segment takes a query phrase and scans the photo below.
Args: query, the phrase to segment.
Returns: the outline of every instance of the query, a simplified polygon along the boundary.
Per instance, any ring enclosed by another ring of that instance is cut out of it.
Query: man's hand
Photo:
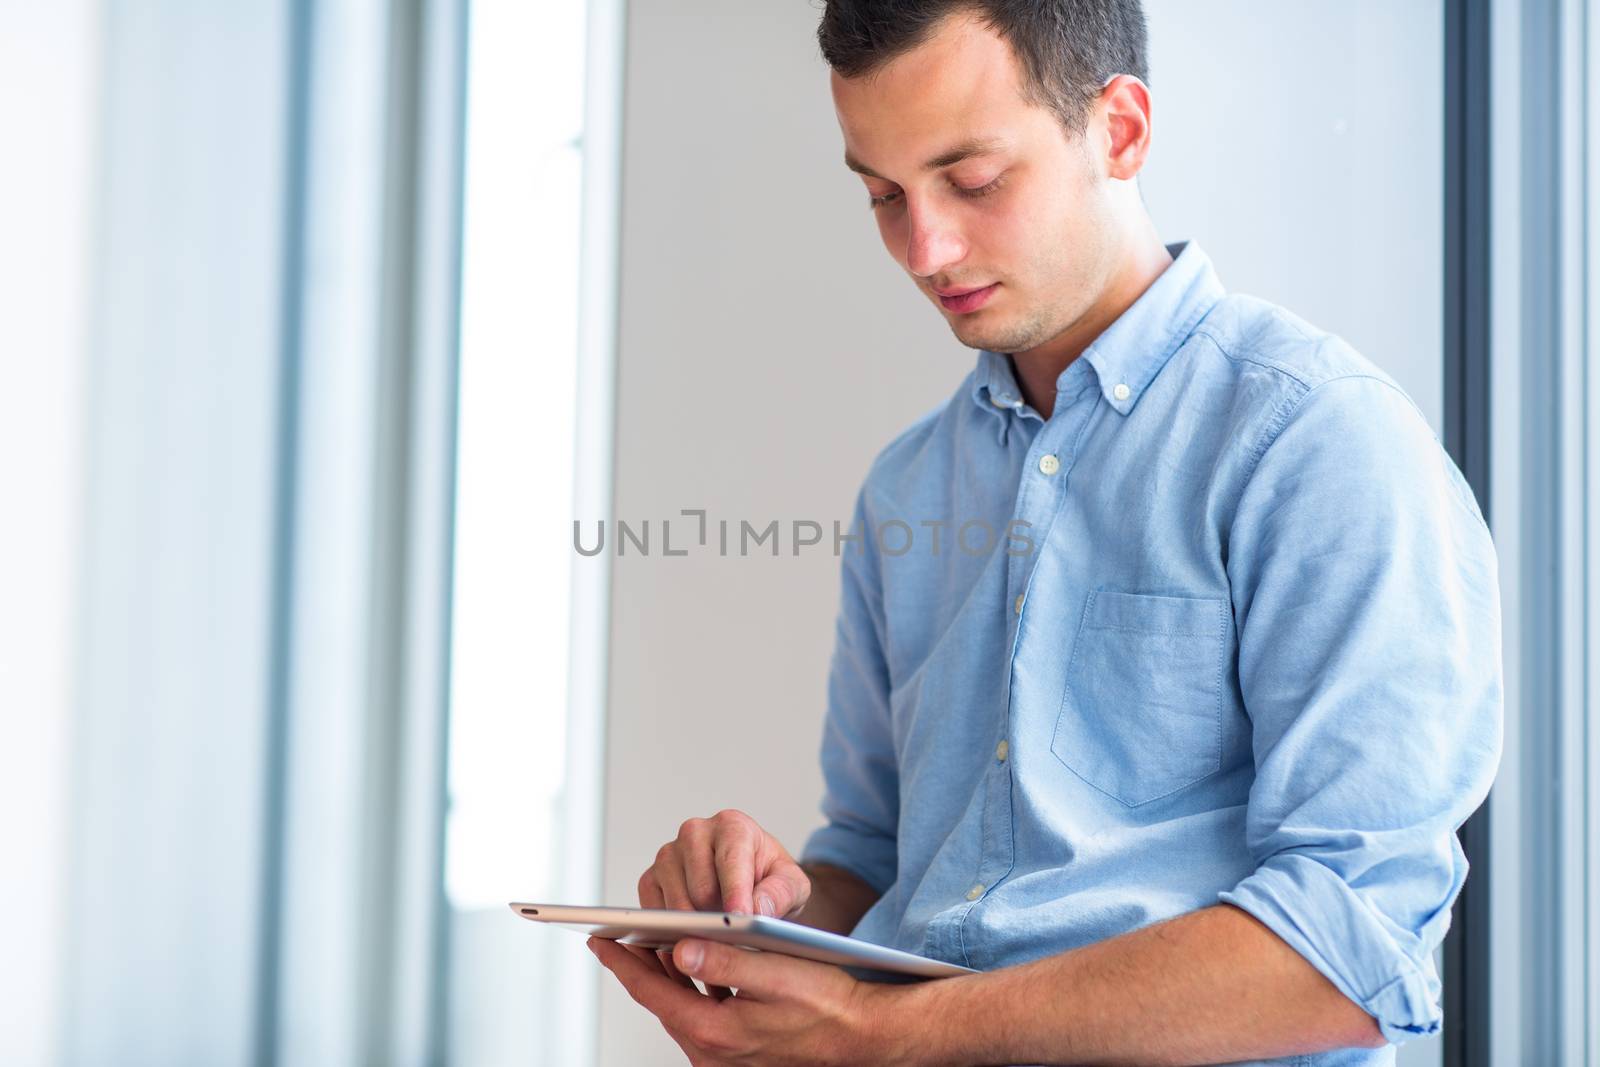
[[[708,819],[692,818],[682,823],[677,838],[661,847],[652,866],[640,877],[637,888],[641,907],[683,910],[718,911],[786,917],[800,910],[811,896],[811,881],[777,839],[765,831],[748,814],[728,808]],[[679,979],[671,954],[663,950],[660,959],[668,978]],[[729,994],[725,987],[707,987],[712,996],[721,1000]]]
[[[677,838],[659,849],[654,864],[641,877],[637,886],[642,907],[710,911],[719,910],[784,917],[802,908],[810,894],[810,880],[776,838],[767,833],[748,814],[727,808],[709,819],[691,818],[682,824]]]
[[[633,999],[654,1014],[696,1067],[874,1064],[888,1064],[889,1033],[884,1024],[886,1003],[900,987],[858,981],[836,966],[696,939],[680,940],[670,955],[670,966],[681,975],[698,977],[711,986],[736,988],[737,994],[720,1000],[697,993],[689,977],[676,978],[661,960],[606,939],[590,938],[587,944],[604,966],[613,972]]]

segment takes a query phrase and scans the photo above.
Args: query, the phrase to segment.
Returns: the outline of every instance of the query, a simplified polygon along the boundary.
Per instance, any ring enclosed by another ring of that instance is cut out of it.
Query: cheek
[[[974,233],[977,243],[994,254],[1009,258],[1031,258],[1030,251],[1033,246],[1050,240],[1049,222],[1033,213],[1010,209],[989,213]]]
[[[1035,281],[1040,263],[1049,259],[1051,250],[1060,244],[1061,238],[1055,219],[1017,204],[1006,204],[984,212],[968,229],[968,258],[972,265],[1015,286],[1029,287]]]

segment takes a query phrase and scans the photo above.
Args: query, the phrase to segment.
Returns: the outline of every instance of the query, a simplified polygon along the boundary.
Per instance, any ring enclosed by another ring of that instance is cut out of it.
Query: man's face
[[[1069,135],[1055,113],[1022,98],[1023,72],[1005,41],[968,15],[949,18],[926,42],[867,77],[851,80],[832,74],[832,93],[845,142],[847,164],[862,174],[885,247],[945,316],[958,339],[970,347],[1009,353],[1025,352],[1064,332],[1088,312],[1106,286],[1114,263],[1115,239],[1106,174],[1087,146],[1097,142],[1093,117],[1089,137]],[[991,286],[964,301],[939,294]],[[979,149],[957,161],[938,158],[962,149]]]

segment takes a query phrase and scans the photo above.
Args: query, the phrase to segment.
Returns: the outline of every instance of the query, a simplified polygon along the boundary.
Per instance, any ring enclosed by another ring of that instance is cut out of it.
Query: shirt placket
[[[1097,403],[1098,391],[1087,388],[1088,366],[1074,364],[1061,384],[1055,415],[1042,427],[1029,448],[1021,471],[1012,522],[1025,521],[1031,552],[1006,556],[1010,650],[1000,714],[983,784],[984,796],[978,869],[964,895],[966,902],[950,915],[945,937],[933,939],[952,957],[972,965],[961,933],[967,916],[1010,872],[1014,863],[1012,746],[1010,697],[1012,686],[1012,668],[1027,616],[1027,595],[1035,564],[1066,493],[1081,434]],[[1006,540],[1000,546],[1001,552],[1015,546]]]

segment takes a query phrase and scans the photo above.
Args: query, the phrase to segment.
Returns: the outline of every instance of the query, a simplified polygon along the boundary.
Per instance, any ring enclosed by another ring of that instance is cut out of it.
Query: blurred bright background
[[[796,850],[820,819],[817,756],[837,588],[833,555],[664,554],[693,541],[696,522],[843,521],[879,447],[953,390],[973,361],[890,262],[846,170],[815,39],[816,0],[146,0],[0,1],[0,309],[0,710],[0,828],[0,1061],[8,1065],[667,1064],[683,1057],[569,934],[516,920],[510,899],[634,904],[636,880],[684,819],[740,807]],[[1442,957],[1448,1033],[1402,1048],[1405,1066],[1600,1063],[1600,731],[1589,729],[1600,692],[1600,543],[1593,306],[1599,102],[1588,59],[1600,29],[1585,0],[1149,0],[1157,142],[1142,188],[1166,240],[1199,239],[1230,288],[1271,298],[1348,339],[1400,379],[1464,466],[1496,528],[1506,603],[1507,750],[1496,792],[1464,834],[1474,873]],[[576,553],[572,533],[617,519],[654,532],[651,553]]]
[[[4,413],[14,511],[0,695],[9,709],[3,794],[18,834],[5,884],[7,962],[0,1059],[7,1063],[559,1063],[592,1057],[594,984],[564,995],[574,964],[509,915],[507,900],[596,895],[595,802],[572,804],[572,782],[594,794],[595,726],[568,738],[569,700],[597,703],[604,569],[574,573],[570,521],[608,491],[609,370],[580,384],[580,345],[609,368],[610,333],[579,337],[581,300],[602,325],[614,314],[614,260],[603,252],[615,212],[621,9],[484,0],[475,4],[267,3],[124,5],[80,2],[5,13],[6,128],[21,136],[6,190],[4,281],[21,328],[7,347]],[[585,264],[578,244],[585,199],[598,218]],[[586,140],[586,98],[601,130]],[[556,862],[572,836],[577,863]]]

